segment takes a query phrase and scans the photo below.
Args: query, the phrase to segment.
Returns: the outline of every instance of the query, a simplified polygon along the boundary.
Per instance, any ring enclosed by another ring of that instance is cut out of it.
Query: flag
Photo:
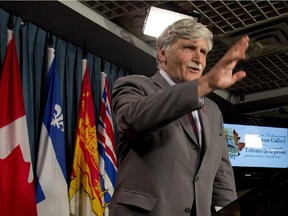
[[[75,146],[73,163],[70,186],[69,187],[70,214],[78,216],[103,216],[103,212],[101,196],[102,196],[100,181],[99,161],[96,130],[94,108],[88,68],[87,64],[87,60],[83,60],[83,76],[79,108],[79,112]]]
[[[13,32],[9,30],[8,43],[0,78],[0,94],[1,98],[0,113],[0,197],[0,216],[22,215],[37,216],[35,193],[34,186],[34,179],[29,142],[27,125],[21,79],[17,53]]]
[[[54,50],[51,46],[48,50],[48,63],[49,67],[46,84],[46,102],[43,120],[40,137],[37,164],[37,169],[36,171],[38,179],[36,183],[36,195],[38,216],[46,216],[50,215],[57,216],[69,216],[68,190],[66,168],[66,161],[64,127],[60,81],[57,65],[57,61],[54,54]]]
[[[113,123],[112,119],[110,95],[108,85],[108,79],[105,73],[101,71],[101,94],[100,113],[98,127],[98,135],[97,133],[98,140],[98,144],[100,159],[99,164],[100,162],[101,182],[101,186],[103,193],[103,197],[102,201],[103,203],[105,216],[109,216],[109,206],[112,196],[114,192],[114,188],[116,181],[117,170],[116,147],[114,134]]]

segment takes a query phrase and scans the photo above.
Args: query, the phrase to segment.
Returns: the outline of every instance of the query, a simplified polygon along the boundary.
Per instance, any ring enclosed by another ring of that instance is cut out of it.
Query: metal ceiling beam
[[[132,44],[138,48],[142,50],[148,54],[154,57],[156,57],[156,53],[155,49],[154,49],[143,41],[138,38],[119,26],[110,21],[83,4],[83,3],[73,0],[75,1],[58,1],[78,13],[83,16],[87,18],[96,24],[99,25],[113,34],[114,34],[126,41]]]

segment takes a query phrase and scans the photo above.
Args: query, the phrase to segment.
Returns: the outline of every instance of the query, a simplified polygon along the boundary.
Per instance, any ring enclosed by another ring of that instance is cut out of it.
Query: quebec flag
[[[60,81],[57,66],[57,62],[55,57],[53,48],[48,48],[48,65],[50,65],[47,77],[46,86],[46,104],[41,131],[38,154],[36,174],[37,172],[38,181],[36,185],[36,195],[38,216],[64,216],[69,215],[68,190],[67,182],[66,165],[65,140],[64,135],[64,128],[62,104],[61,96]]]

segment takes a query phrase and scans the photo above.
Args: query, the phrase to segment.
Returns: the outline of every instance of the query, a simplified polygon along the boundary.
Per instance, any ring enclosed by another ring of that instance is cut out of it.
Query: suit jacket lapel
[[[166,87],[171,86],[169,84],[161,74],[159,71],[155,73],[151,78],[155,84],[159,87],[163,89],[164,88],[168,88]]]
[[[199,144],[193,130],[190,122],[188,116],[185,115],[178,119],[180,122],[182,126],[187,133],[198,146]],[[170,86],[168,82],[165,79],[160,73],[159,70],[153,77],[152,75],[152,79],[157,86],[163,89],[168,87]]]
[[[181,116],[183,117],[179,118],[179,120],[182,126],[187,133],[198,146],[198,148],[199,146],[200,148],[199,143],[194,132],[192,128],[192,126],[189,119],[187,115],[184,115],[186,116]]]

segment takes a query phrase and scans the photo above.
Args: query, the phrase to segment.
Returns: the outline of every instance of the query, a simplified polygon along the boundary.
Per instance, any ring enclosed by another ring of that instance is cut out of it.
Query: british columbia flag
[[[104,193],[102,203],[104,207],[105,215],[106,216],[109,214],[109,206],[112,196],[114,192],[114,188],[116,180],[117,170],[116,147],[114,134],[113,123],[112,119],[110,95],[108,85],[108,79],[105,73],[101,71],[101,96],[100,111],[98,127],[98,135],[97,133],[98,141],[98,148],[100,159],[99,163],[101,175],[101,182],[102,192]]]

